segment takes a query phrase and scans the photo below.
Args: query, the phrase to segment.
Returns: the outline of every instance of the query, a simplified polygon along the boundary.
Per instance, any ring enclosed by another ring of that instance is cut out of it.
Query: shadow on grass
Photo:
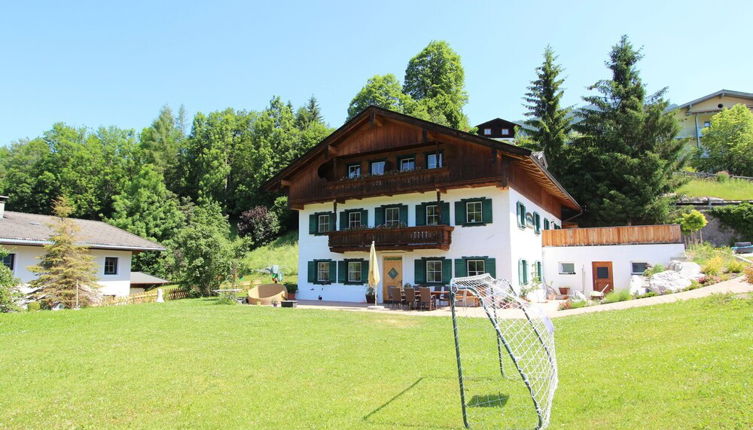
[[[504,407],[509,399],[509,395],[502,394],[476,395],[473,396],[468,403],[468,407]]]

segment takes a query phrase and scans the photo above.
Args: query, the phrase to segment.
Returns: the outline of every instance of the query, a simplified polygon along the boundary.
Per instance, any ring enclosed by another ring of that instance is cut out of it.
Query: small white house
[[[134,253],[145,251],[165,251],[163,246],[100,221],[74,219],[80,228],[80,244],[88,247],[96,262],[98,282],[103,288],[99,291],[106,296],[129,296],[131,283],[131,258]],[[2,261],[24,285],[28,284],[36,275],[28,270],[28,267],[38,264],[45,252],[44,245],[48,243],[56,217],[52,216],[9,211],[4,210],[7,197],[0,195],[0,245],[9,253]]]

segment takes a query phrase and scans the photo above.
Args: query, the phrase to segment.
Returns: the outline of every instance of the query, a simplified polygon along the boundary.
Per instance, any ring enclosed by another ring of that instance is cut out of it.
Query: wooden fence
[[[98,306],[107,306],[133,304],[148,303],[156,302],[158,295],[156,288],[155,290],[140,294],[121,297],[106,297]],[[181,299],[188,297],[188,292],[183,290],[175,289],[167,291],[163,291],[163,297],[164,301]]]
[[[583,246],[606,245],[641,244],[682,243],[682,234],[679,224],[664,225],[627,226],[592,228],[579,228],[552,230],[543,230],[543,246]]]

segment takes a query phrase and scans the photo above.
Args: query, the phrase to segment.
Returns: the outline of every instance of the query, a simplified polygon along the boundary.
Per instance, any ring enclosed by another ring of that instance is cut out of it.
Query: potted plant
[[[284,283],[285,287],[287,291],[287,299],[290,300],[295,300],[296,298],[296,294],[298,287],[298,285],[294,283]]]
[[[370,304],[374,304],[375,302],[375,291],[373,287],[369,286],[367,289],[365,296],[366,300],[366,302]]]

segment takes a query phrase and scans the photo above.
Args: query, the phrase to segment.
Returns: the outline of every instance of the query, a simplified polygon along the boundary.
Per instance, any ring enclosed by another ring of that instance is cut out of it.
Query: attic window
[[[716,106],[720,109],[724,108],[723,107],[723,104],[721,103],[720,103]]]
[[[510,130],[508,128],[505,128],[501,129],[501,134],[504,135],[508,135],[510,134]]]
[[[491,128],[485,128],[483,131],[484,135],[491,135],[492,132]]]

